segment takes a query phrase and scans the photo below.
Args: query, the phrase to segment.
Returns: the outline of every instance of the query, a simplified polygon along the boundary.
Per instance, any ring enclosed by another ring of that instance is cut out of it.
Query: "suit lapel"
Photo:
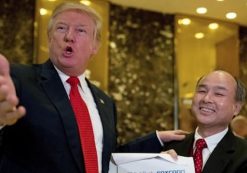
[[[230,159],[225,159],[227,158],[231,158],[231,155],[234,154],[236,146],[234,138],[235,138],[231,131],[229,130],[225,136],[223,138],[218,144],[208,159],[203,169],[202,173],[213,173],[215,172],[220,173],[224,173],[226,168],[226,165],[229,164]],[[184,156],[192,156],[192,150],[194,138],[194,133],[193,133],[189,135],[184,139],[184,140],[176,142],[171,142],[171,148],[169,145],[164,149],[175,149],[178,154]]]
[[[231,158],[231,155],[234,154],[236,145],[235,144],[234,140],[234,136],[230,130],[228,132],[218,144],[208,159],[203,169],[202,173],[214,173],[212,172],[222,173],[224,172],[227,164],[229,164],[230,159],[225,159],[227,158]],[[193,133],[189,135],[182,141],[171,143],[171,148],[175,149],[178,154],[184,156],[192,156],[192,150],[194,138],[194,133]],[[169,150],[169,145],[168,148]]]
[[[211,172],[223,173],[227,164],[229,164],[230,159],[226,159],[229,158],[231,158],[231,155],[234,154],[235,150],[235,146],[234,137],[231,131],[229,130],[225,136],[223,138],[218,144],[208,159],[208,160],[205,165],[203,171],[203,173],[213,173]]]
[[[115,127],[113,111],[112,110],[116,107],[109,107],[109,101],[105,100],[105,96],[102,95],[102,93],[88,81],[87,82],[89,87],[93,95],[95,103],[96,103],[97,107],[101,120],[103,128],[103,143],[102,162],[102,171],[104,172],[108,166],[111,152],[113,152],[114,149],[116,144],[112,141],[115,141],[116,135],[115,133],[116,131]]]
[[[41,76],[39,81],[41,86],[42,86],[47,94],[47,95],[56,108],[61,118],[62,122],[64,126],[66,137],[68,138],[67,142],[68,141],[73,157],[77,164],[80,170],[81,173],[83,168],[82,154],[80,146],[79,133],[78,135],[76,120],[75,122],[74,114],[65,90],[63,85],[62,84],[61,80],[58,75],[57,72],[50,61],[49,60],[44,64],[42,65],[40,74]]]

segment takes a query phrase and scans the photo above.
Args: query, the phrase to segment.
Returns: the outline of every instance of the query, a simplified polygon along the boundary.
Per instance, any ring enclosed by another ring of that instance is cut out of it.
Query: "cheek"
[[[50,52],[54,52],[54,40],[52,39],[50,39],[48,43],[48,47]]]
[[[85,45],[79,44],[78,44],[76,53],[77,51],[80,57],[81,56],[83,55],[85,59],[87,57],[90,58],[93,54],[93,50],[92,45],[86,44],[87,45],[83,44]]]
[[[84,37],[80,38],[82,37],[77,37],[76,40],[78,44],[77,45],[79,49],[80,47],[81,51],[83,48],[84,52],[86,51],[92,53],[96,50],[95,41],[94,43],[93,38],[88,37]]]
[[[199,96],[200,95],[194,95],[192,99],[192,105],[197,105],[201,99]]]
[[[53,47],[54,46],[54,42],[55,42],[53,37],[50,37],[48,40],[48,44],[49,48]]]
[[[57,50],[55,49],[61,47],[61,42],[58,38],[54,37],[52,37],[49,41],[48,45],[49,45],[50,50],[53,49]]]
[[[232,104],[234,103],[228,100],[230,99],[226,100],[228,99],[217,99],[216,101],[217,105],[221,107],[230,110],[228,109],[232,109],[234,104]]]
[[[229,101],[227,102],[221,101],[220,103],[220,100],[217,104],[219,109],[223,112],[224,112],[225,115],[229,115],[229,117],[235,116],[233,115],[236,114],[236,107],[234,103],[230,103]]]
[[[191,108],[193,115],[195,115],[199,108],[197,99],[195,98],[194,99],[193,97],[192,102]]]

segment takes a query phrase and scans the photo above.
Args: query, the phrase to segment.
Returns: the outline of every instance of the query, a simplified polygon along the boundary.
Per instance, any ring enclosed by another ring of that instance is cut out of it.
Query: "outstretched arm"
[[[119,146],[116,152],[127,152],[144,153],[142,152],[149,153],[157,153],[161,152],[163,148],[162,144],[166,145],[164,144],[167,142],[174,141],[174,140],[178,141],[183,140],[188,132],[181,130],[169,130],[165,131],[156,131],[156,133],[151,133],[143,137],[138,138],[124,145]],[[176,154],[172,153],[168,153],[175,157],[176,157]]]
[[[7,125],[12,125],[17,122],[17,120],[24,116],[26,111],[24,107],[22,106],[18,106],[19,101],[17,96],[16,95],[15,88],[12,80],[10,76],[9,69],[9,63],[7,59],[2,55],[0,53],[0,126]]]
[[[175,141],[173,140],[179,141],[184,139],[186,134],[189,134],[189,132],[182,130],[169,130],[165,131],[158,131],[157,134],[160,140],[165,143],[166,142]]]

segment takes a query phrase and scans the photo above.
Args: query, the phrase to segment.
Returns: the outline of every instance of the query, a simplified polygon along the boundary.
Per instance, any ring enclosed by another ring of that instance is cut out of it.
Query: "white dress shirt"
[[[208,137],[204,138],[206,142],[207,146],[207,148],[204,148],[202,152],[203,160],[203,168],[205,164],[211,154],[217,145],[223,137],[224,137],[228,130],[228,128],[227,128],[221,132],[218,133]],[[195,132],[194,142],[193,147],[193,154],[196,148],[195,145],[195,143],[197,140],[202,138],[198,133],[198,127]]]
[[[85,102],[89,111],[90,116],[93,128],[94,135],[97,153],[98,159],[98,164],[99,172],[101,172],[102,168],[102,160],[103,140],[103,129],[101,121],[97,108],[96,104],[94,101],[94,99],[85,79],[85,75],[79,75],[81,76],[77,76],[80,82],[80,84],[79,91],[81,96]],[[70,87],[70,83],[69,85],[66,81],[70,76],[67,75],[63,73],[55,67],[61,79],[68,96],[69,98]]]

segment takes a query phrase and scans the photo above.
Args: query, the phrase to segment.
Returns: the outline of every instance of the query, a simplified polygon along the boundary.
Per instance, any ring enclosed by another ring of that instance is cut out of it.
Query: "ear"
[[[239,113],[243,105],[243,103],[237,102],[234,106],[234,116],[237,116]]]
[[[93,55],[97,54],[98,51],[100,47],[100,45],[99,41],[95,41],[95,42],[92,49],[92,53]]]

